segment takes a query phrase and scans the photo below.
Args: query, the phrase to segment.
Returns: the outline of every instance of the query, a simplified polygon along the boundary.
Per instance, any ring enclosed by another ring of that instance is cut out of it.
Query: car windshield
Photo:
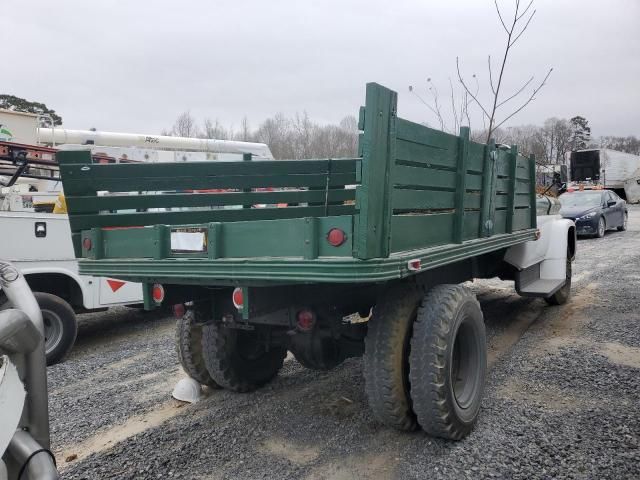
[[[600,206],[602,203],[602,193],[590,193],[565,193],[559,197],[562,207],[591,207]]]

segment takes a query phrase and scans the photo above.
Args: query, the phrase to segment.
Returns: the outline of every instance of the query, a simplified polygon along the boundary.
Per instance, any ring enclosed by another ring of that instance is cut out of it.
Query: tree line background
[[[253,128],[245,116],[238,128],[224,126],[217,120],[204,119],[201,123],[187,111],[179,115],[172,127],[163,131],[164,135],[258,142],[267,143],[276,159],[332,158],[357,156],[358,135],[357,120],[352,116],[346,116],[337,124],[321,124],[314,122],[306,112],[289,117],[281,113],[274,115]],[[492,132],[492,136],[499,144],[518,145],[522,154],[535,154],[538,164],[563,164],[568,152],[588,148],[608,148],[633,154],[640,155],[640,139],[635,136],[604,136],[592,139],[588,120],[581,116],[576,116],[570,119],[551,117],[541,125],[526,125],[496,128]],[[484,143],[487,133],[486,129],[472,131],[472,140]],[[442,128],[442,125],[427,125],[436,128]]]

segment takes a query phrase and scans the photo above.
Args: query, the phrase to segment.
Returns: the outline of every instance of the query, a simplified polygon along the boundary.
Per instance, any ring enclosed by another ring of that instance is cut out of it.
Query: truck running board
[[[540,262],[527,268],[517,273],[515,280],[516,291],[522,296],[537,297],[547,297],[554,294],[558,290],[564,286],[566,279],[546,279],[540,278]]]

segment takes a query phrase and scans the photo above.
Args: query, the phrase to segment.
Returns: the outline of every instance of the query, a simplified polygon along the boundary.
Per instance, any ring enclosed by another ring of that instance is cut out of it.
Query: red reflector
[[[300,330],[304,331],[308,331],[312,329],[315,323],[315,316],[312,311],[308,310],[300,310],[297,315],[297,324]]]
[[[240,311],[243,307],[243,293],[242,288],[238,287],[236,288],[235,288],[232,294],[232,300],[235,307]]]
[[[160,284],[154,284],[152,288],[152,297],[155,303],[162,303],[162,300],[163,302],[165,296],[165,292],[163,286]]]
[[[90,238],[86,237],[83,240],[82,244],[84,249],[88,251],[89,250],[91,250],[92,246],[92,241]]]
[[[173,312],[175,317],[179,319],[183,317],[185,315],[186,309],[184,304],[180,303],[181,304],[177,304],[173,305]]]
[[[408,269],[412,271],[419,271],[421,268],[421,260],[419,259],[415,259],[408,261]]]
[[[346,240],[346,236],[345,232],[340,229],[336,228],[332,228],[327,235],[327,240],[330,245],[337,247],[343,244]]]

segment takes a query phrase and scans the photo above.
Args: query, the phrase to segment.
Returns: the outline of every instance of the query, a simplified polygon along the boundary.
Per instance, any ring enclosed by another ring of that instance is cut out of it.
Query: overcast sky
[[[45,103],[63,116],[66,128],[90,128],[126,132],[157,133],[172,125],[177,115],[186,109],[199,119],[208,117],[237,127],[245,114],[253,126],[277,112],[288,114],[306,110],[316,122],[336,122],[346,115],[355,114],[364,100],[364,83],[374,80],[399,92],[399,116],[436,126],[435,118],[406,87],[413,84],[422,96],[427,96],[426,79],[431,78],[445,95],[449,77],[455,80],[455,57],[460,55],[465,75],[477,74],[482,83],[487,78],[486,61],[488,52],[497,60],[505,39],[490,0],[387,0],[339,1],[269,0],[163,1],[69,0],[59,1],[1,0],[2,77],[0,91]],[[511,54],[507,67],[505,93],[510,92],[534,73],[540,79],[549,67],[555,68],[549,81],[536,100],[508,123],[514,125],[543,122],[548,117],[586,116],[595,135],[640,135],[640,0],[535,0],[536,17]],[[506,11],[512,9],[512,0],[500,0]]]

